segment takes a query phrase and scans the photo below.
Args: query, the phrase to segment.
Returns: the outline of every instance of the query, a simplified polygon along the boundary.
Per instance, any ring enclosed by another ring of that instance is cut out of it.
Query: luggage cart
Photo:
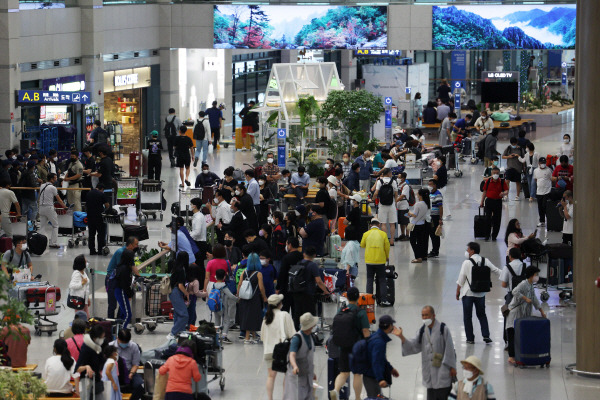
[[[139,192],[139,208],[141,212],[148,216],[152,215],[154,220],[158,216],[161,221],[163,220],[163,212],[165,209],[163,206],[164,200],[162,185],[162,181],[151,181],[146,179],[139,183],[138,194]]]
[[[106,244],[102,251],[104,255],[110,254],[110,250],[108,246],[124,246],[126,238],[129,236],[137,236],[140,241],[149,239],[147,227],[147,217],[142,213],[138,212],[137,215],[138,222],[135,224],[128,224],[123,211],[121,211],[116,214],[111,214],[103,213],[102,216],[103,222],[107,225],[106,234]],[[120,235],[111,234],[114,230],[120,228]]]
[[[191,209],[191,202],[190,204],[192,198],[202,198],[202,188],[190,188],[186,190],[179,189],[179,216],[186,218],[191,218],[192,214]]]
[[[136,210],[139,210],[138,205],[138,189],[139,183],[137,178],[126,178],[117,181],[116,204],[120,206],[130,206],[132,205],[136,207]]]
[[[198,353],[197,361],[202,375],[213,376],[210,380],[202,380],[193,386],[193,393],[203,393],[208,392],[208,383],[218,380],[221,391],[225,389],[225,370],[223,367],[223,346],[221,340],[221,336],[219,332],[214,335],[202,335],[196,332],[183,332],[179,334],[178,339],[180,341],[188,339],[196,341],[197,347],[197,351],[202,351],[198,348],[204,348],[204,357]],[[197,345],[200,340],[204,345]]]
[[[71,248],[78,246],[81,240],[83,246],[87,246],[87,237],[84,235],[87,228],[87,213],[81,212],[76,212],[69,208],[55,207],[59,226],[59,236],[70,237],[68,241],[68,247]]]
[[[9,291],[9,296],[17,299],[23,302],[26,306],[35,316],[34,327],[36,336],[41,336],[44,331],[50,336],[57,330],[58,323],[50,320],[46,317],[60,314],[61,308],[60,302],[61,298],[61,292],[59,287],[52,285],[47,281],[34,281],[28,282],[16,283],[15,288]]]
[[[135,293],[132,299],[132,321],[134,321],[133,329],[136,334],[142,334],[147,328],[150,333],[154,331],[159,323],[165,323],[169,320],[167,316],[162,316],[160,307],[162,302],[167,300],[167,296],[160,293],[160,277],[157,275],[152,275],[148,277],[137,278],[135,288],[142,292],[142,302],[144,305],[144,311],[145,317],[136,318],[134,311],[136,309],[135,305],[136,299]]]

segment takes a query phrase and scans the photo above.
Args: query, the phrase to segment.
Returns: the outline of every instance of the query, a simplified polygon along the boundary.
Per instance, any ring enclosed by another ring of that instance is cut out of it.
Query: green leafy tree
[[[244,44],[252,48],[256,47],[257,41],[259,42],[265,36],[264,31],[268,30],[269,24],[269,18],[267,14],[257,5],[249,5],[248,8],[250,11],[250,15],[247,24],[246,31],[247,33],[244,42]]]
[[[372,124],[380,121],[380,117],[383,110],[383,106],[380,98],[365,90],[357,90],[355,91],[333,91],[329,93],[327,99],[323,104],[319,113],[319,118],[331,129],[339,132],[343,139],[347,140],[347,148],[351,153],[351,148],[353,141],[357,144],[359,149],[364,149],[369,140],[369,131]]]

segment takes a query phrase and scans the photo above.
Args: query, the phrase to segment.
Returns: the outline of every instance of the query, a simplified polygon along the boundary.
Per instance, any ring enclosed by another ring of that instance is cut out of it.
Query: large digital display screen
[[[387,6],[366,6],[358,7],[336,6],[273,6],[251,5],[214,5],[214,48],[283,49],[387,49]]]
[[[566,4],[558,6],[544,5],[509,5],[487,6],[433,6],[433,49],[439,50],[456,49],[574,49],[576,36],[576,6]]]
[[[515,81],[513,82],[481,82],[481,101],[484,103],[519,103],[519,83]]]

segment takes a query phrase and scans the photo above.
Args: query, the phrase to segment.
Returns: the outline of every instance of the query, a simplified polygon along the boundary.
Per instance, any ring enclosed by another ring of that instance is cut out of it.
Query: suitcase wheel
[[[547,292],[542,292],[540,295],[541,300],[544,302],[548,301],[548,300],[550,297],[549,293]]]
[[[102,249],[102,253],[105,257],[106,256],[110,254],[110,248],[109,250],[108,246],[106,246]]]
[[[137,334],[141,334],[145,331],[145,327],[141,324],[137,323],[134,326],[134,332]]]
[[[225,376],[222,376],[219,382],[219,384],[221,391],[224,391],[225,385]]]

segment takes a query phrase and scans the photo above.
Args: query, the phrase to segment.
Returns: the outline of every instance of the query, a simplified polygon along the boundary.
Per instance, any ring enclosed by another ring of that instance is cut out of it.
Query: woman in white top
[[[557,156],[557,165],[561,164],[558,160],[559,158],[560,160],[560,156],[565,155],[570,158],[569,159],[569,163],[573,163],[573,146],[571,142],[571,136],[568,134],[564,134],[563,137],[563,143],[560,147]]]
[[[44,373],[47,395],[49,397],[72,397],[74,388],[79,397],[78,387],[79,374],[74,372],[75,361],[71,356],[66,343],[65,339],[57,339],[54,343],[54,355],[47,359],[45,364]],[[75,379],[75,386],[70,384],[71,378]]]
[[[339,182],[335,176],[331,175],[327,177],[328,185],[327,184],[328,189],[328,193],[332,202],[333,202],[337,205],[338,189]],[[331,232],[335,232],[337,228],[337,207],[336,208],[336,216],[332,219],[332,223],[329,224]],[[326,204],[326,208],[330,206]]]
[[[410,241],[415,257],[410,263],[420,263],[427,259],[429,235],[429,222],[426,220],[429,213],[430,205],[429,189],[421,188],[417,193],[417,201],[412,212],[408,212],[413,229],[410,233]]]
[[[85,305],[83,309],[89,318],[89,312],[88,308],[91,304],[90,299],[89,280],[85,270],[88,264],[83,254],[76,256],[73,262],[73,271],[69,287],[69,295],[72,296],[84,299],[84,303]]]
[[[268,376],[266,385],[268,394],[268,399],[272,400],[275,381],[277,371],[272,371],[273,352],[275,345],[291,338],[296,332],[292,318],[289,313],[285,311],[281,311],[284,296],[280,294],[272,294],[267,301],[268,305],[265,317],[262,323],[261,332],[261,338],[263,342],[264,355],[264,359],[267,363],[268,367]]]
[[[536,199],[536,182],[533,177],[534,171],[539,165],[539,153],[536,152],[534,144],[532,142],[528,142],[526,146],[527,147],[527,151],[523,158],[520,157],[518,158],[520,162],[525,164],[526,170],[525,174],[526,174],[530,195],[529,201],[532,202]]]

